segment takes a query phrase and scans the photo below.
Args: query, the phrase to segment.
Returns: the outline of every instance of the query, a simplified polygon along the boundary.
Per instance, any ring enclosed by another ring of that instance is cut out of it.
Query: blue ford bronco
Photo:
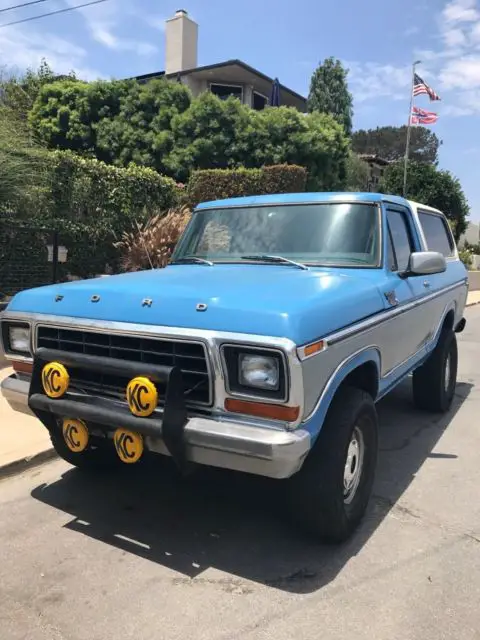
[[[2,393],[14,409],[34,414],[48,430],[57,453],[70,463],[82,468],[110,468],[139,461],[146,453],[170,455],[184,473],[200,463],[278,479],[292,516],[322,540],[343,541],[353,532],[366,510],[373,484],[377,455],[377,417],[375,403],[411,373],[414,401],[421,410],[448,412],[454,394],[457,372],[456,332],[463,331],[468,279],[446,219],[440,211],[398,197],[369,193],[306,193],[250,197],[204,203],[196,208],[167,268],[38,288],[15,295],[1,318],[2,343],[15,372],[2,383]]]

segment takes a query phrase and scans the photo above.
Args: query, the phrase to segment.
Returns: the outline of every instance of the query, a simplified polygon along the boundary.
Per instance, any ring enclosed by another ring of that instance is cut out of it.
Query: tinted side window
[[[396,270],[400,271],[404,271],[408,268],[410,256],[413,250],[413,245],[411,237],[404,214],[399,211],[391,210],[387,210],[387,219],[395,256]]]
[[[441,253],[446,257],[451,257],[454,253],[454,245],[450,234],[446,227],[447,223],[441,216],[422,212],[419,212],[419,219],[423,229],[428,249],[431,251],[436,251]]]

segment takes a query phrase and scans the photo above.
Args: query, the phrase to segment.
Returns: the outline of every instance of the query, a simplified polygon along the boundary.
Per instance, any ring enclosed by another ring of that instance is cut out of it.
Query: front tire
[[[340,543],[350,537],[364,516],[371,494],[375,473],[378,448],[378,423],[376,410],[372,397],[363,390],[346,386],[339,390],[333,400],[318,439],[300,471],[288,481],[288,500],[294,518],[306,529],[324,542]]]
[[[413,372],[413,396],[415,405],[420,409],[440,413],[444,413],[449,410],[454,397],[457,379],[458,355],[456,336],[452,329],[442,329],[437,345],[425,363]]]

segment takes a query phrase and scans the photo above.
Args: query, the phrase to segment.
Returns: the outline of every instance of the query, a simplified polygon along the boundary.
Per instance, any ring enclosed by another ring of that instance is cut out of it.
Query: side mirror
[[[403,277],[416,276],[426,276],[445,272],[447,267],[445,257],[439,252],[428,251],[424,252],[415,252],[411,254],[408,270],[403,274]]]

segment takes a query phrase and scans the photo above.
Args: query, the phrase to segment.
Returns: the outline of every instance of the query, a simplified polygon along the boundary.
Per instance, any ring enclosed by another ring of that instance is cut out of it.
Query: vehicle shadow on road
[[[374,497],[362,526],[349,542],[339,547],[324,546],[306,537],[283,518],[277,482],[214,469],[202,469],[190,478],[180,478],[168,459],[161,459],[161,464],[126,469],[115,475],[92,475],[73,469],[68,471],[56,482],[35,488],[31,494],[34,498],[73,516],[67,528],[174,570],[179,574],[175,581],[210,582],[206,569],[213,568],[229,574],[224,581],[246,579],[289,592],[302,594],[314,592],[333,580],[348,561],[360,551],[405,491],[426,459],[430,457],[438,458],[442,464],[449,464],[455,456],[447,451],[432,453],[436,444],[470,393],[472,385],[459,382],[453,407],[448,415],[439,417],[415,411],[412,406],[410,385],[408,380],[378,405],[380,420],[380,455]]]

